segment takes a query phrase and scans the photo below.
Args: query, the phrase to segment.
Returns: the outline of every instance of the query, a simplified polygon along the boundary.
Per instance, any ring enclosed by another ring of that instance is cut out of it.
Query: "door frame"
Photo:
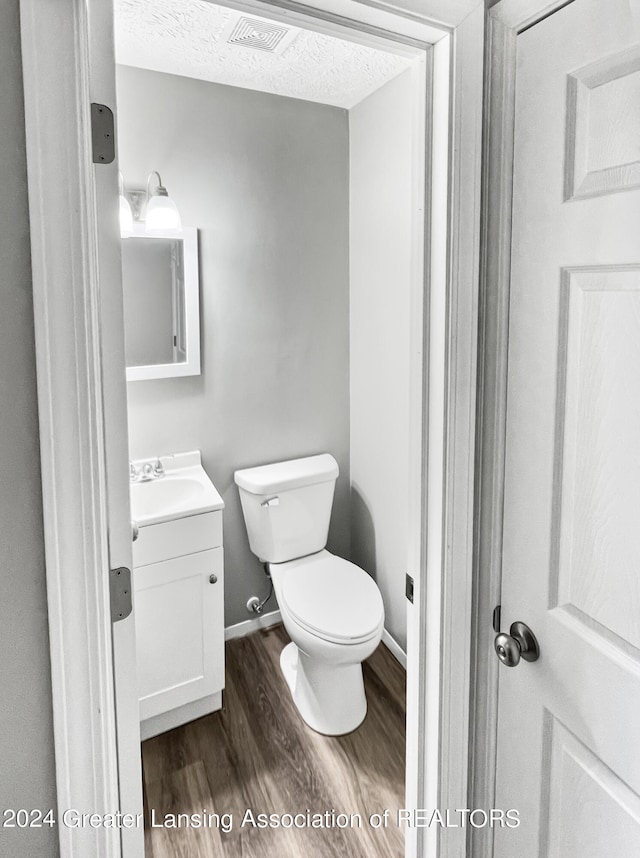
[[[92,10],[106,21],[111,0],[20,0],[37,370],[58,809],[105,813],[120,808],[120,794],[108,574],[109,564],[108,495],[103,399],[105,375],[100,356],[105,341],[98,273],[99,221],[88,106],[96,97],[91,83],[97,69],[105,74],[105,58],[92,53]],[[419,488],[422,504],[421,548],[408,622],[419,669],[409,688],[409,706],[415,706],[414,734],[408,736],[413,780],[407,795],[408,807],[466,807],[468,788],[469,693],[471,682],[471,641],[476,367],[480,201],[480,162],[484,5],[421,0],[421,15],[371,0],[316,0],[305,5],[279,0],[280,8],[411,37],[412,28],[431,26],[443,32],[433,51],[437,88],[433,106],[432,164],[447,166],[435,172],[430,188],[431,210],[425,213],[431,242],[442,251],[432,255],[425,291],[429,321],[424,344],[426,402],[421,430],[424,461]],[[123,843],[116,829],[85,827],[73,830],[59,823],[60,857],[139,858],[138,848]],[[464,833],[452,828],[443,838],[436,827],[407,829],[407,856],[465,856]],[[102,180],[116,186],[116,164],[100,167]],[[41,82],[51,82],[44,99]]]
[[[514,128],[515,124],[516,48],[518,34],[575,0],[501,0],[489,10],[486,26],[485,73],[485,107],[483,123],[483,153],[478,367],[477,450],[475,509],[474,607],[472,637],[474,644],[474,663],[471,705],[474,716],[470,734],[470,807],[491,808],[495,806],[498,708],[498,662],[493,649],[494,633],[491,620],[494,607],[501,603],[503,515],[507,392]],[[493,854],[493,832],[491,828],[475,829],[469,828],[469,853],[478,858],[490,858]]]

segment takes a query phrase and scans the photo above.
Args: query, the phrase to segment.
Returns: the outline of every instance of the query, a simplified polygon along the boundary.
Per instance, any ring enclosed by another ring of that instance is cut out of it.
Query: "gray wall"
[[[52,714],[39,457],[39,450],[26,174],[23,99],[19,31],[18,0],[4,0],[0,5],[0,214],[0,258],[3,264],[0,285],[0,516],[2,537],[0,541],[0,794],[0,808],[55,808],[55,778],[53,748]],[[56,829],[45,828],[24,830],[0,829],[0,855],[16,858],[58,855]]]
[[[133,459],[200,448],[204,466],[226,503],[224,519],[226,626],[250,618],[244,606],[249,595],[267,592],[262,567],[249,549],[233,474],[235,469],[326,451],[337,457],[340,468],[328,548],[341,556],[349,557],[349,187],[348,116],[342,109],[123,66],[118,71],[119,155],[127,187],[144,187],[148,172],[156,168],[179,208],[184,224],[200,229],[202,376],[129,383],[130,450]]]

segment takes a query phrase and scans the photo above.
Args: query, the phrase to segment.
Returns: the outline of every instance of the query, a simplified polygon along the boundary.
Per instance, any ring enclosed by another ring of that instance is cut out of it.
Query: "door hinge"
[[[413,604],[414,600],[414,580],[411,576],[407,574],[406,576],[405,589],[405,593],[407,600]]]
[[[120,567],[110,570],[110,595],[111,621],[114,623],[123,620],[131,614],[132,610],[131,575],[131,571],[126,567]]]
[[[97,103],[91,103],[92,156],[93,163],[100,164],[111,164],[115,158],[115,137],[114,114],[108,106]]]
[[[493,630],[497,635],[500,631],[501,623],[501,605],[497,605],[493,611],[492,626],[493,624]]]

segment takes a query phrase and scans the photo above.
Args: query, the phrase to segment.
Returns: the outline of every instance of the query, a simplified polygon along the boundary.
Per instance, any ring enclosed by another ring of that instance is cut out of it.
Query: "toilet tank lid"
[[[339,473],[338,463],[329,453],[235,471],[234,477],[236,484],[252,494],[265,495],[313,484],[335,480]]]

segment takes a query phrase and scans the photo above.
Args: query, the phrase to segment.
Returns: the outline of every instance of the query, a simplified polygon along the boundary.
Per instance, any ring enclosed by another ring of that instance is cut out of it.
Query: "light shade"
[[[175,231],[176,233],[182,231],[182,224],[179,212],[174,202],[168,196],[162,195],[155,195],[150,197],[147,205],[145,219],[145,229],[147,233]]]
[[[133,217],[131,207],[129,203],[123,194],[120,194],[119,199],[119,211],[120,233],[121,237],[124,238],[130,237],[133,233]]]

